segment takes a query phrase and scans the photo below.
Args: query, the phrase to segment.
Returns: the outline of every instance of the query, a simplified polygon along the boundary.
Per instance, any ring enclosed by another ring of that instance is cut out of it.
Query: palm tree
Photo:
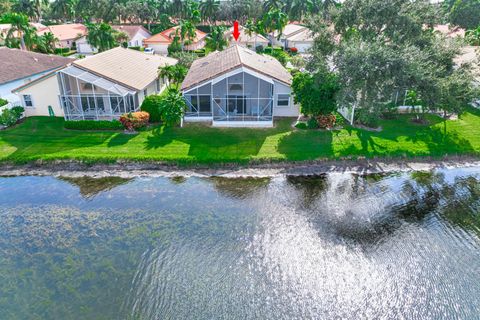
[[[51,4],[51,8],[53,12],[53,13],[60,17],[61,17],[64,22],[70,19],[74,19],[75,17],[75,9],[77,4],[77,0],[56,0]]]
[[[26,50],[26,42],[29,42],[28,40],[26,41],[26,35],[30,35],[32,30],[29,24],[28,18],[25,14],[9,13],[5,18],[11,25],[11,27],[7,33],[6,39],[10,41],[14,38],[20,39],[20,45],[22,50]]]
[[[42,5],[47,6],[49,5],[49,0],[33,0],[35,6],[35,10],[36,14],[37,22],[40,22],[42,19]]]
[[[25,14],[27,16],[31,18],[35,18],[36,15],[36,11],[34,3],[30,0],[19,0],[14,3],[13,8],[13,12],[21,14]]]
[[[285,2],[284,4],[283,0],[266,0],[264,3],[263,8],[264,6],[264,11],[266,12],[277,9],[281,10],[282,9],[285,7]]]
[[[312,0],[290,0],[288,6],[287,11],[292,18],[295,19],[302,21],[305,15],[312,12],[312,11],[314,4]]]
[[[220,1],[218,0],[204,0],[201,2],[199,7],[204,21],[214,21],[219,9],[220,5]]]
[[[158,73],[159,78],[167,79],[169,82],[169,86],[176,85],[180,84],[184,79],[188,71],[188,70],[185,66],[178,64],[174,65],[168,65],[161,67],[159,67],[158,72]]]
[[[277,38],[280,38],[281,34],[282,34],[283,30],[288,23],[288,17],[285,13],[278,9],[273,9],[275,10],[271,10],[265,14],[262,20],[264,32],[271,33],[272,39],[274,36],[274,32],[278,30],[278,34]]]
[[[118,45],[115,39],[115,32],[110,25],[106,23],[94,24],[90,23],[86,23],[87,29],[88,31],[87,40],[89,44],[98,49],[99,52],[106,51]]]
[[[213,51],[217,51],[215,50],[221,51],[225,49],[228,45],[228,41],[226,39],[224,34],[226,30],[227,29],[223,26],[214,26],[211,30],[206,39],[206,41],[207,47]]]
[[[56,45],[58,41],[58,40],[51,32],[48,32],[36,38],[36,44],[37,50],[43,53],[54,53]]]
[[[181,22],[180,20],[179,26],[176,30],[175,32],[175,36],[179,37],[185,47],[193,43],[193,39],[195,39],[196,35],[196,29],[194,25],[191,21],[182,20]]]

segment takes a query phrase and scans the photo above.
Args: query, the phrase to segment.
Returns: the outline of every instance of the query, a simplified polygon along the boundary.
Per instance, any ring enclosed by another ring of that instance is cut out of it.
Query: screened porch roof
[[[124,96],[128,94],[135,94],[136,92],[128,89],[118,84],[89,72],[81,69],[74,66],[70,66],[60,71],[60,72],[78,79],[85,82],[90,83],[94,85],[110,92],[117,95]]]

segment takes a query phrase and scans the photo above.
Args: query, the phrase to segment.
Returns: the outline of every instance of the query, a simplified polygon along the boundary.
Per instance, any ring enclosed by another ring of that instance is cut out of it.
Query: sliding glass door
[[[232,115],[241,114],[246,114],[246,96],[240,95],[228,95],[227,100],[227,107],[228,113]]]

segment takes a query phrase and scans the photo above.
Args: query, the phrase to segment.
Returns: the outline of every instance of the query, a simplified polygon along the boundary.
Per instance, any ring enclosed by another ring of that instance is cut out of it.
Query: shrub
[[[295,126],[296,128],[304,130],[305,129],[307,129],[307,124],[303,122],[298,122]]]
[[[297,54],[298,53],[298,49],[295,47],[293,47],[288,50],[293,54]]]
[[[5,99],[0,98],[0,106],[4,106],[4,105],[8,104],[8,101]]]
[[[25,110],[22,106],[16,106],[12,108],[11,107],[11,111],[14,113],[16,118],[19,119],[21,118]]]
[[[317,122],[319,127],[323,129],[330,129],[334,127],[336,122],[336,117],[334,114],[330,114],[328,115],[321,115],[317,117]]]
[[[172,126],[176,125],[180,122],[187,107],[184,99],[178,90],[174,89],[169,89],[165,95],[162,95],[162,98],[160,102],[160,110],[163,122],[168,126]]]
[[[379,119],[377,114],[364,109],[357,109],[354,116],[354,122],[371,128],[378,128],[379,124]]]
[[[257,53],[263,53],[264,51],[264,46],[262,45],[258,45],[255,49]]]
[[[317,129],[318,127],[318,123],[316,118],[313,117],[311,118],[307,121],[307,128],[310,129]]]
[[[182,51],[182,45],[178,36],[175,36],[172,41],[170,45],[168,46],[167,51],[168,49],[168,54],[171,55],[176,52],[178,52]]]
[[[150,122],[160,122],[161,120],[161,113],[160,109],[162,96],[160,95],[150,95],[145,98],[140,108],[142,112],[143,111],[149,113],[150,117]]]
[[[67,129],[78,130],[122,130],[123,126],[121,122],[117,120],[107,121],[82,120],[78,121],[65,121],[63,126]]]
[[[270,46],[269,46],[265,48],[264,51],[265,54],[271,54],[273,52],[273,48]]]
[[[148,125],[149,119],[149,114],[146,112],[141,111],[139,112],[127,113],[120,116],[120,121],[125,129],[129,131],[133,131],[144,127]]]
[[[195,53],[184,51],[186,52],[175,52],[170,56],[178,60],[178,64],[183,66],[187,68],[190,68],[192,64],[198,57]]]
[[[139,46],[133,46],[129,47],[129,49],[136,50],[137,51],[141,51],[141,47]]]
[[[65,54],[70,52],[70,48],[55,48],[54,53],[58,55],[60,55]]]
[[[345,126],[347,123],[346,119],[339,113],[335,111],[333,114],[334,114],[336,118],[336,122],[335,125],[340,126]]]
[[[0,115],[0,125],[2,125],[8,127],[13,125],[17,122],[19,118],[17,117],[15,112],[14,112],[10,109],[7,108],[3,110]]]

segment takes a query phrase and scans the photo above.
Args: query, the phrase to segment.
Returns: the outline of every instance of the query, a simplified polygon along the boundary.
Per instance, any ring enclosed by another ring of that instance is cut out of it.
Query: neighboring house
[[[450,38],[455,38],[457,37],[464,38],[466,33],[465,29],[462,28],[457,26],[452,26],[449,24],[444,24],[442,25],[436,25],[433,27],[434,31],[438,32]]]
[[[285,48],[297,48],[299,53],[306,53],[313,45],[314,41],[314,37],[311,30],[304,26],[296,24],[291,23],[286,25],[279,38],[278,33],[274,33],[274,37],[270,36],[270,41],[275,45],[279,45]]]
[[[171,28],[157,34],[143,41],[145,47],[152,48],[156,53],[165,55],[168,54],[168,46],[171,44],[179,26],[176,26]],[[184,50],[196,50],[201,49],[205,47],[207,34],[197,29],[196,30],[196,35],[191,44],[184,46]]]
[[[11,24],[0,24],[0,38],[2,37],[6,37],[7,34],[11,27]],[[30,26],[38,30],[39,30],[46,27],[46,26],[40,23],[29,22]],[[17,35],[17,32],[13,32],[15,33],[13,34],[16,38]]]
[[[234,29],[232,27],[224,33],[225,37],[228,41],[232,43],[236,43],[244,47],[253,48],[260,46],[266,47],[270,41],[261,34],[253,33],[250,35],[248,34],[243,26],[239,26],[240,35],[237,41],[234,39],[233,34]]]
[[[165,57],[148,55],[139,51],[119,47],[73,62],[64,68],[46,75],[14,90],[21,99],[27,110],[27,115],[50,115],[52,110],[56,116],[64,116],[66,120],[109,120],[117,118],[124,113],[137,111],[147,95],[160,93],[167,87],[167,81],[158,78],[158,67],[166,65],[176,64],[177,60]]]
[[[65,48],[76,49],[78,53],[85,54],[90,54],[97,51],[90,46],[86,40],[86,36],[88,32],[86,26],[82,24],[63,24],[61,25],[53,25],[42,28],[37,31],[37,35],[42,35],[46,33],[51,32],[58,40],[56,46],[59,48]]]
[[[113,25],[112,28],[120,32],[123,32],[128,35],[128,42],[127,40],[128,47],[139,47],[143,46],[143,41],[146,39],[150,38],[152,36],[150,32],[147,29],[140,25]]]
[[[18,103],[19,101],[18,97],[11,92],[13,89],[25,84],[42,76],[54,70],[64,66],[73,61],[72,59],[54,55],[49,55],[16,49],[12,49],[5,47],[0,47],[0,97],[14,103]]]
[[[212,121],[213,126],[249,127],[273,127],[273,117],[290,116],[299,116],[298,107],[294,105],[291,95],[291,75],[277,60],[269,56],[258,54],[251,50],[235,44],[222,51],[212,53],[206,57],[194,61],[182,85],[182,93],[187,103],[188,109],[185,116],[185,121]]]

